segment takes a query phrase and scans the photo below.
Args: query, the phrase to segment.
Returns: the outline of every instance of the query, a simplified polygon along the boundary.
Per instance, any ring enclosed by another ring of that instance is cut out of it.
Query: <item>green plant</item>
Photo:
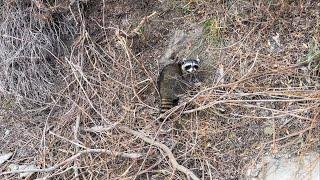
[[[306,60],[310,68],[316,69],[320,69],[320,48],[317,40],[314,37],[314,41],[311,44],[307,55],[306,58]]]
[[[222,29],[220,21],[218,18],[214,17],[207,20],[203,23],[203,27],[205,32],[205,35],[209,42],[215,44],[220,45],[222,40],[223,40],[222,32],[221,28]]]

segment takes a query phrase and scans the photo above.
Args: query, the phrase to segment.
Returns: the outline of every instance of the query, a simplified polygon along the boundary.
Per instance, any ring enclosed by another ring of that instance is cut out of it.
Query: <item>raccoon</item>
[[[182,62],[174,63],[166,65],[161,71],[158,80],[157,84],[160,95],[160,115],[161,115],[173,107],[177,105],[178,105],[179,99],[178,95],[182,93],[184,88],[183,85],[183,74],[188,73],[193,73],[198,70],[199,66],[199,59],[184,59]]]

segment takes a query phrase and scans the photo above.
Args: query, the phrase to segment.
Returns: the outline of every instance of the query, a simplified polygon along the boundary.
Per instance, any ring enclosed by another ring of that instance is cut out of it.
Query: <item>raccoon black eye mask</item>
[[[194,73],[199,67],[199,59],[184,59],[182,63],[181,64],[181,68],[183,72],[192,73]]]

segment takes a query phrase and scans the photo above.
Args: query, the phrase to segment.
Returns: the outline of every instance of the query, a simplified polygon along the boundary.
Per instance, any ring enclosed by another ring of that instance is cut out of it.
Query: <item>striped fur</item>
[[[163,116],[158,120],[161,122],[163,122],[165,118],[164,113],[165,113],[173,107],[174,107],[173,102],[171,99],[162,98],[161,100],[160,109],[160,116]]]
[[[163,98],[161,99],[160,110],[160,116],[162,116],[164,117],[160,118],[161,123],[163,121],[165,117],[164,116],[163,114],[165,113],[172,108],[177,105],[178,105],[179,98],[178,100],[178,98],[174,99]]]
[[[162,114],[169,110],[173,107],[174,107],[174,103],[172,99],[170,99],[162,98],[161,101],[160,114]]]
[[[160,104],[160,116],[161,116],[167,111],[178,104],[178,99],[179,99],[177,95],[179,94],[178,89],[180,82],[182,78],[182,72],[180,64],[176,63],[172,63],[167,65],[162,69],[158,78],[158,82],[157,83],[161,101]]]

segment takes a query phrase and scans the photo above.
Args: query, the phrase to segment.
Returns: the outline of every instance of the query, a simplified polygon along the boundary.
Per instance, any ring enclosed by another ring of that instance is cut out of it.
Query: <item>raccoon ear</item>
[[[181,63],[184,64],[185,63],[187,59],[185,58],[183,58]]]
[[[178,61],[178,63],[181,67],[184,63],[185,65],[186,58],[182,58],[184,59]]]
[[[198,54],[196,60],[199,64],[200,62],[200,58],[199,60]]]

